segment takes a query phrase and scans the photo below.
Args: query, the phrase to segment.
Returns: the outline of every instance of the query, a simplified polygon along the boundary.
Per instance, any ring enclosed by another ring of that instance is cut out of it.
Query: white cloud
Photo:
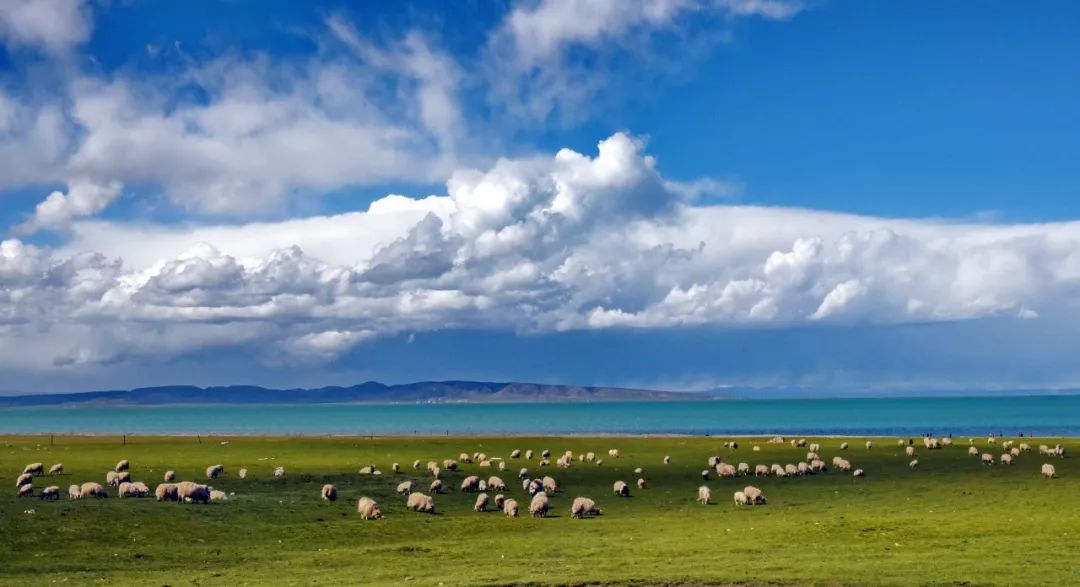
[[[76,179],[69,183],[67,193],[53,191],[45,200],[38,204],[32,217],[15,230],[20,233],[32,233],[44,228],[53,228],[65,226],[74,218],[96,215],[121,195],[122,185],[118,182],[110,182],[103,184],[84,179]]]
[[[458,328],[543,332],[578,329],[810,324],[820,322],[892,324],[1001,317],[1039,320],[1039,315],[1073,307],[1080,292],[1080,223],[1012,225],[892,219],[785,208],[689,204],[660,173],[640,141],[619,133],[602,142],[594,156],[563,150],[549,158],[503,159],[485,170],[462,170],[448,183],[448,195],[415,200],[394,194],[372,204],[368,211],[276,223],[190,228],[73,220],[69,245],[55,251],[9,240],[0,245],[0,323],[7,337],[27,341],[0,354],[0,367],[48,370],[134,360],[163,359],[216,347],[244,349],[273,363],[331,361],[374,337]]]
[[[0,38],[9,50],[20,49],[40,49],[50,54],[61,55],[89,39],[92,26],[89,5],[83,0],[0,0]]]

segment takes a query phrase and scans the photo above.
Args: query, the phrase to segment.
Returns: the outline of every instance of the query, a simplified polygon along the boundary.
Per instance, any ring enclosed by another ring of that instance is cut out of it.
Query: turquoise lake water
[[[1007,397],[767,400],[513,404],[383,404],[252,406],[27,408],[0,409],[0,433],[257,434],[357,434],[361,435],[460,434],[719,434],[892,435],[950,434],[963,435],[1057,435],[1080,436],[1080,395]]]

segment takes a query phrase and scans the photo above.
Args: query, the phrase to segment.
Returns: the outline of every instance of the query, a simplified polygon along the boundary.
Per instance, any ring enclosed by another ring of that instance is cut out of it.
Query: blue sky
[[[1073,2],[1010,3],[754,0],[423,2],[218,2],[0,1],[0,248],[0,372],[8,389],[42,391],[179,383],[341,384],[367,379],[485,378],[678,388],[742,385],[866,388],[1058,387],[1080,385],[1080,373],[1059,350],[1076,339],[1080,187],[1080,6]]]

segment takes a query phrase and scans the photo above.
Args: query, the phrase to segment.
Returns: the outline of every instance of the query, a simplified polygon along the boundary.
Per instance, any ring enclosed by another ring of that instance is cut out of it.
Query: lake
[[[349,434],[364,435],[627,434],[748,435],[753,434],[856,435],[988,435],[1080,436],[1080,395],[1062,396],[738,400],[657,402],[473,404],[378,404],[251,406],[64,407],[0,409],[0,433],[167,434]]]

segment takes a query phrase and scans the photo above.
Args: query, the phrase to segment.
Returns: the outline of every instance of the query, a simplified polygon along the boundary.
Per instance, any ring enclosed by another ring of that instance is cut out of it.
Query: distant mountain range
[[[347,387],[326,387],[314,389],[271,389],[258,386],[222,386],[218,387],[166,386],[119,390],[53,394],[35,394],[0,397],[0,407],[59,406],[138,406],[212,404],[315,404],[338,403],[479,403],[514,402],[588,402],[609,401],[714,399],[714,395],[689,392],[676,392],[604,387],[590,387],[511,382],[440,381],[392,385],[370,382]]]

